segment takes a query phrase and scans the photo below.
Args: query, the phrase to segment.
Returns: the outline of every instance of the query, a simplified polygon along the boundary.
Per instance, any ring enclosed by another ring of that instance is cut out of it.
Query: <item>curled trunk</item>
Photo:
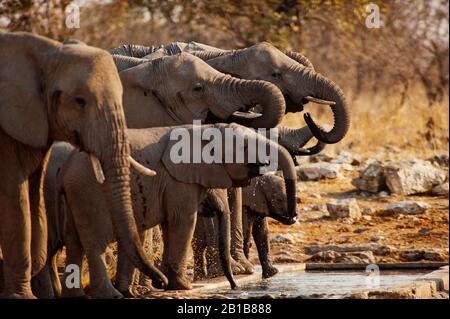
[[[111,55],[119,55],[132,57],[141,58],[154,52],[157,48],[153,46],[148,47],[146,46],[129,44],[127,45],[123,45],[110,50]]]
[[[231,264],[230,241],[231,224],[230,217],[230,213],[223,212],[219,212],[218,216],[219,224],[219,253],[221,265],[225,275],[229,282],[232,289],[236,289],[237,285],[234,279]]]
[[[332,105],[329,105],[333,113],[334,121],[332,129],[328,132],[315,123],[309,113],[305,113],[304,117],[305,121],[313,134],[318,140],[328,144],[333,144],[339,142],[347,134],[350,123],[350,117],[346,100],[342,91],[335,83],[321,75],[308,68],[303,68],[299,73],[299,84],[304,86],[305,78],[307,78],[307,84],[309,89],[312,93],[313,97],[329,101],[336,102]]]
[[[283,51],[283,53],[292,59],[305,66],[314,70],[314,67],[312,63],[303,55],[297,52],[293,51]]]
[[[260,106],[262,110],[262,116],[254,119],[241,119],[235,121],[238,123],[249,127],[258,128],[270,128],[274,127],[280,123],[285,112],[285,107],[286,109],[284,98],[280,90],[274,85],[268,82],[253,80],[244,80],[227,77],[226,78],[223,83],[218,84],[218,87],[222,88],[217,97],[229,96],[231,105],[245,105],[249,108],[253,106]]]
[[[326,144],[320,141],[316,142],[318,143],[312,147],[306,149],[302,148],[314,137],[312,133],[308,126],[304,126],[306,127],[298,128],[278,127],[279,144],[286,148],[292,156],[308,156],[316,154],[323,150],[325,148]]]

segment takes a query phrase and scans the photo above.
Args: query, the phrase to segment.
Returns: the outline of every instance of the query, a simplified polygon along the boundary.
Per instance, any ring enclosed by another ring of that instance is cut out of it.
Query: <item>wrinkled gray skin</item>
[[[118,68],[124,89],[124,110],[128,128],[143,128],[174,125],[191,124],[193,120],[207,121],[211,117],[217,122],[239,121],[246,126],[257,128],[270,128],[279,124],[285,112],[285,103],[281,91],[274,85],[266,81],[238,79],[220,72],[210,66],[202,60],[188,53],[182,53],[172,56],[168,56],[153,60],[148,60],[114,55],[113,57]],[[251,107],[259,104],[262,116],[256,118],[247,118],[250,114],[245,112]],[[240,116],[245,118],[237,118],[236,111],[241,111],[245,114]]]
[[[330,106],[335,118],[335,123],[328,133],[315,124],[309,114],[305,114],[305,120],[316,138],[326,144],[336,143],[344,137],[349,127],[349,114],[344,96],[339,87],[331,81],[315,71],[310,61],[300,54],[293,52],[283,52],[268,43],[263,42],[241,50],[224,50],[197,43],[182,43],[178,42],[159,48],[127,45],[111,50],[114,54],[120,54],[138,57],[153,58],[155,54],[159,56],[170,55],[182,52],[188,52],[201,58],[217,70],[243,79],[256,79],[263,80],[273,83],[279,87],[286,99],[286,112],[298,112],[303,110],[303,105],[307,103],[306,97],[311,97],[327,101],[336,102]]]
[[[317,99],[330,101],[335,104],[330,106],[334,116],[335,122],[332,129],[327,132],[316,125],[309,114],[305,113],[305,120],[316,138],[320,141],[326,143],[335,143],[342,139],[348,131],[350,118],[345,98],[340,88],[334,83],[315,71],[310,61],[300,54],[293,52],[282,52],[268,43],[262,43],[240,50],[224,50],[210,47],[196,43],[181,43],[177,42],[161,48],[126,45],[112,50],[112,52],[133,56],[152,58],[177,53],[182,51],[189,52],[203,59],[210,65],[220,71],[240,78],[265,80],[273,83],[279,87],[286,99],[286,112],[298,112],[303,110],[303,105],[308,103],[308,96]],[[232,228],[235,232],[232,237],[232,250],[235,257],[239,259],[246,269],[246,273],[252,273],[252,267],[243,254],[240,212],[239,189],[230,190],[230,207],[232,212],[236,211],[232,220]],[[320,143],[310,149],[300,151],[298,155],[312,155],[324,148]]]
[[[209,188],[227,188],[248,183],[251,178],[259,174],[259,166],[265,164],[259,162],[256,154],[257,163],[201,164],[174,164],[170,158],[170,150],[178,141],[169,141],[169,135],[172,128],[151,128],[153,129],[128,130],[132,155],[143,164],[157,171],[157,176],[150,178],[132,174],[133,207],[141,238],[144,230],[161,224],[163,229],[164,252],[162,269],[169,279],[167,289],[190,289],[190,284],[185,277],[185,258],[194,230],[197,211]],[[66,163],[61,172],[61,178],[69,213],[68,221],[73,220],[74,227],[67,227],[66,239],[67,249],[67,263],[80,265],[84,251],[88,259],[92,296],[98,298],[109,298],[120,297],[122,292],[128,295],[134,267],[123,257],[119,245],[119,255],[118,272],[116,279],[116,289],[112,285],[105,270],[103,258],[106,245],[114,241],[114,236],[107,212],[106,203],[92,174],[85,168],[88,163],[86,155],[76,151]],[[292,216],[296,214],[296,203],[295,194],[296,172],[290,155],[285,149],[244,127],[234,124],[216,124],[224,137],[225,128],[239,129],[239,134],[243,134],[244,146],[250,143],[257,145],[260,140],[265,147],[270,145],[278,151],[278,167],[282,171],[287,194],[293,194],[287,204],[288,210]],[[83,289],[67,289],[63,288],[63,296],[79,297],[84,295]],[[223,227],[225,233],[229,234],[226,222]],[[209,129],[210,125],[202,126],[202,130]],[[244,159],[249,156],[246,148]],[[226,241],[221,245],[227,250]],[[193,129],[188,127],[190,135]],[[231,271],[230,264],[227,271]]]
[[[90,153],[98,171],[104,170],[104,190],[109,199],[111,216],[119,239],[131,260],[145,273],[162,281],[168,281],[146,258],[137,234],[130,203],[129,172],[130,163],[128,143],[125,134],[125,120],[122,107],[122,84],[109,52],[82,44],[63,44],[47,38],[27,33],[0,33],[0,181],[0,244],[3,256],[2,268],[4,276],[0,298],[34,298],[31,288],[31,278],[45,266],[47,257],[47,225],[43,195],[43,182],[48,161],[50,145],[55,140],[66,141]]]
[[[59,172],[65,162],[69,157],[74,148],[69,144],[61,142],[56,142],[51,149],[51,154],[44,181],[44,196],[48,226],[47,261],[43,269],[33,278],[31,283],[33,292],[39,299],[49,299],[58,298],[61,293],[61,287],[56,264],[56,253],[63,248],[65,244],[65,234],[66,214],[64,204],[61,198],[61,182],[59,176]]]
[[[242,199],[241,206],[245,212],[242,212],[241,223],[236,222],[232,223],[232,236],[239,236],[239,229],[242,229],[242,250],[248,260],[248,254],[249,232],[253,230],[253,236],[257,246],[261,263],[263,270],[263,277],[270,277],[270,274],[275,274],[276,270],[271,266],[270,252],[270,248],[267,241],[267,223],[263,217],[262,213],[268,214],[272,213],[271,217],[275,218],[281,222],[287,222],[278,216],[286,216],[286,212],[285,205],[287,200],[286,196],[285,189],[279,185],[279,177],[271,175],[266,175],[252,180],[252,185],[258,180],[262,179],[263,183],[258,183],[258,190],[266,189],[267,197],[262,197],[263,192],[259,190],[257,199],[247,196],[251,193],[248,186],[242,190]],[[230,209],[228,205],[216,205],[212,207],[208,205],[202,208],[203,214],[197,219],[196,229],[194,239],[196,243],[194,246],[194,261],[195,265],[194,274],[194,278],[198,280],[208,277],[215,277],[221,275],[223,271],[218,267],[217,242],[217,238],[213,242],[214,234],[214,225],[217,224],[217,220],[210,217],[215,215],[210,211],[225,211]],[[279,128],[279,144],[283,146],[291,153],[296,150],[301,149],[314,137],[306,125],[305,127],[297,129],[285,128]],[[232,262],[234,275],[249,272],[243,266]],[[272,211],[268,210],[267,199],[270,198],[271,193],[273,201],[279,203],[284,201],[284,204],[279,204],[272,206]],[[251,203],[262,205],[256,211],[260,214],[255,214],[247,208]],[[239,248],[235,249],[232,259],[243,260],[236,256]],[[235,215],[237,210],[231,211],[232,217],[232,222],[237,219]],[[218,198],[214,200],[210,198],[210,202],[220,203],[224,201]],[[222,195],[220,194],[209,194],[210,197]],[[239,243],[240,239],[235,237],[235,242]],[[324,146],[323,142],[317,145]],[[204,262],[205,254],[207,263]],[[270,192],[270,186],[274,189]],[[260,187],[264,185],[267,187]]]

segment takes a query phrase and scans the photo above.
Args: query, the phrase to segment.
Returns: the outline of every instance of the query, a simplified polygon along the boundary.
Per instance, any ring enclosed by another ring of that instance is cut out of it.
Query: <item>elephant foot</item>
[[[116,289],[115,288],[111,288],[113,289],[109,289],[100,291],[91,291],[90,296],[94,299],[120,299],[124,298],[124,295]]]
[[[37,297],[33,295],[34,294],[30,291],[31,292],[15,293],[11,293],[3,292],[5,293],[0,293],[0,299],[37,299]]]
[[[231,263],[232,271],[234,275],[243,274],[245,273],[245,268],[239,263],[232,258],[231,259]]]
[[[188,278],[187,278],[178,272],[172,271],[174,270],[169,270],[167,275],[168,279],[168,284],[166,290],[191,290],[192,286]]]
[[[277,268],[270,265],[271,266],[264,267],[262,273],[262,277],[265,278],[269,278],[275,275],[279,272]]]
[[[119,290],[119,292],[123,297],[124,298],[136,298],[136,295],[130,290],[132,289],[127,289],[125,290]]]
[[[243,270],[244,271],[238,274],[253,274],[254,272],[254,267],[252,263],[244,256],[239,256],[238,258],[234,258],[235,260],[240,266]]]

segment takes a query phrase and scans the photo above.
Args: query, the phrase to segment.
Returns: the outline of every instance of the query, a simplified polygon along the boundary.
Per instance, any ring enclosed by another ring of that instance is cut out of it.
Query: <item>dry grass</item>
[[[327,152],[338,152],[343,149],[369,156],[383,153],[388,156],[393,146],[404,155],[408,154],[420,158],[427,157],[449,151],[449,107],[448,96],[442,103],[429,105],[422,90],[418,85],[417,89],[411,90],[405,99],[404,103],[400,106],[401,94],[364,94],[355,99],[348,99],[352,119],[350,131],[343,141],[335,145],[327,145]],[[311,113],[321,123],[332,123],[331,112],[322,106],[312,105],[306,105],[305,110]],[[293,127],[305,124],[301,113],[296,114],[288,114],[282,124]]]

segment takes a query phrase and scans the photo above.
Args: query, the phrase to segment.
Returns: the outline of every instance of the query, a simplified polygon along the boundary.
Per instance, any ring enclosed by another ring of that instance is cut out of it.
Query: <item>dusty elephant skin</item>
[[[242,189],[242,197],[243,213],[242,217],[243,233],[243,250],[247,258],[249,258],[250,236],[253,236],[257,249],[263,273],[263,277],[267,278],[275,275],[278,271],[272,264],[270,253],[269,231],[267,223],[266,217],[270,217],[284,224],[289,225],[295,222],[297,216],[288,212],[287,203],[291,200],[287,195],[285,185],[282,177],[272,174],[268,174],[263,176],[252,179],[250,184]],[[215,277],[223,273],[217,268],[217,235],[213,231],[215,220],[210,217],[214,216],[212,212],[226,209],[227,205],[204,205],[203,210],[203,215],[198,218],[194,235],[193,245],[194,257],[194,279],[199,280],[208,277]],[[220,197],[220,194],[211,194],[212,196]],[[215,201],[221,202],[220,198]],[[205,251],[206,253],[206,265],[205,262]]]
[[[157,176],[150,178],[132,174],[133,206],[138,227],[142,236],[144,230],[161,224],[163,229],[164,252],[163,257],[163,270],[167,275],[169,280],[168,289],[190,289],[190,284],[185,277],[185,261],[187,250],[193,235],[198,207],[205,197],[208,188],[228,188],[238,184],[246,183],[259,172],[256,168],[267,163],[234,163],[224,164],[186,163],[174,164],[170,158],[170,150],[176,142],[169,140],[170,128],[154,128],[128,131],[132,153],[141,163],[157,171]],[[123,252],[119,244],[119,263],[115,289],[111,284],[106,272],[102,258],[106,245],[114,241],[114,236],[109,218],[105,199],[102,195],[101,188],[95,181],[92,173],[85,167],[89,164],[87,155],[77,152],[65,164],[61,174],[69,213],[73,218],[76,234],[71,233],[71,237],[78,237],[79,244],[76,240],[67,241],[67,263],[81,264],[82,250],[87,254],[91,279],[91,295],[100,298],[120,297],[122,292],[128,294],[134,267],[123,257]],[[278,150],[279,169],[283,171],[286,188],[295,194],[295,182],[296,176],[294,166],[289,154],[286,150],[261,136],[239,125],[215,124],[222,133],[227,128],[239,128],[245,143],[256,143],[260,140],[265,145],[271,145]],[[63,296],[80,296],[84,294],[83,290],[69,289],[66,292],[63,286]],[[295,212],[296,203],[295,198],[287,203],[289,212]],[[96,205],[86,205],[85,200]],[[201,129],[209,129],[209,124]],[[88,198],[97,198],[94,202]],[[188,127],[191,134],[193,129]]]
[[[146,259],[140,244],[130,205],[129,170],[129,150],[125,133],[125,123],[122,106],[122,86],[111,56],[105,51],[81,44],[63,44],[46,38],[26,33],[1,33],[0,38],[0,153],[1,160],[0,177],[3,182],[0,187],[0,199],[2,203],[0,231],[0,243],[3,255],[4,288],[0,295],[5,298],[33,298],[30,283],[32,275],[40,271],[46,262],[47,248],[47,227],[42,192],[42,184],[48,158],[48,150],[53,140],[67,141],[90,153],[98,168],[104,171],[106,193],[110,200],[112,216],[120,242],[127,248],[128,255],[139,268],[149,274],[153,274],[164,281],[164,277]]]
[[[163,57],[152,61],[121,56],[114,56],[124,88],[124,109],[128,127],[133,128],[142,128],[186,124],[192,124],[193,120],[207,120],[208,115],[218,120],[214,122],[235,121],[240,121],[247,126],[258,128],[270,128],[279,124],[285,112],[285,103],[281,91],[274,85],[265,81],[239,79],[219,72],[200,59],[188,53],[183,53],[173,56]],[[250,106],[260,105],[262,109],[260,117],[253,118],[254,113],[245,113]]]

